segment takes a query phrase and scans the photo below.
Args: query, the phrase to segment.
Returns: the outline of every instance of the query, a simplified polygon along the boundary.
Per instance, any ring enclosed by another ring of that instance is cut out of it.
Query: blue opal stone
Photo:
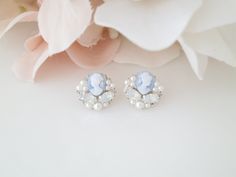
[[[136,74],[135,86],[138,91],[142,94],[144,95],[150,93],[153,89],[155,85],[156,77],[149,72],[145,71],[141,72],[140,72]]]
[[[93,94],[94,96],[98,96],[102,94],[106,89],[106,76],[100,73],[94,73],[90,75],[89,74],[88,81],[88,88],[89,92]]]

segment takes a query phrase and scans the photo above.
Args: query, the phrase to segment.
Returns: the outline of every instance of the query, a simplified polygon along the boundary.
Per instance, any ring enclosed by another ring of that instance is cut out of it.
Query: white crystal
[[[76,91],[78,92],[83,91],[83,86],[79,85],[76,87]]]
[[[160,92],[163,92],[164,91],[164,87],[163,86],[159,86],[158,88]]]
[[[135,81],[136,79],[136,77],[135,76],[131,76],[130,79],[131,81]]]
[[[84,102],[86,103],[95,104],[97,102],[97,98],[91,94],[89,93],[85,95],[84,98]]]
[[[143,109],[145,106],[146,105],[142,102],[137,102],[136,104],[136,108],[141,109]]]
[[[93,108],[95,109],[93,110],[100,111],[103,107],[104,106],[100,103],[96,103],[97,104],[94,104]]]
[[[107,103],[111,101],[112,101],[112,100],[114,97],[114,93],[109,91],[110,92],[106,92],[99,97],[99,101],[102,103]]]
[[[87,82],[85,80],[81,80],[80,83],[80,84],[82,87],[87,85]]]
[[[143,98],[143,101],[148,104],[153,104],[159,102],[160,97],[159,96],[158,94],[147,94],[149,95],[145,95]]]
[[[130,102],[131,106],[132,105],[136,104],[136,100],[135,99],[131,99]]]
[[[86,108],[91,109],[93,106],[93,104],[92,104],[88,102],[84,104]]]
[[[126,95],[129,99],[136,99],[137,100],[141,98],[141,94],[137,91],[135,89],[131,89],[131,88],[127,90]]]
[[[125,80],[124,84],[127,85],[131,84],[130,83],[130,81],[129,80]]]
[[[147,109],[151,107],[151,104],[147,104],[146,102],[145,107],[146,109],[147,107]]]

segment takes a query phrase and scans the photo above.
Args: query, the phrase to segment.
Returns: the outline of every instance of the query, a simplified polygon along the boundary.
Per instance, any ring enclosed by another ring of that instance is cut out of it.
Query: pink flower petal
[[[92,15],[92,11],[90,3],[88,0],[47,0],[43,2],[39,11],[39,29],[44,39],[49,45],[49,51],[50,55],[61,52],[67,49],[74,42],[80,37],[90,23]]]
[[[44,41],[41,35],[39,34],[36,35],[31,37],[26,40],[24,46],[25,44],[25,48],[30,51],[32,51],[39,47]]]
[[[0,32],[0,37],[1,39],[3,35],[7,32],[19,22],[29,22],[36,21],[37,19],[37,15],[38,13],[34,11],[30,11],[32,12],[26,12],[21,14],[15,18],[1,31]]]
[[[48,47],[47,43],[43,41],[38,47],[31,51],[26,51],[21,58],[17,60],[13,66],[13,71],[18,78],[26,81],[30,81],[33,82],[37,72],[40,67],[47,59],[49,57],[48,52]],[[38,40],[38,38],[34,38],[37,40]]]
[[[120,46],[120,38],[114,39],[110,39],[108,35],[106,35],[103,40],[101,40],[94,46],[90,48],[85,47],[81,46],[78,42],[75,42],[70,48],[66,50],[67,53],[74,63],[75,63],[79,66],[85,68],[91,68],[105,65],[111,62],[113,58],[117,52]]]
[[[114,61],[120,63],[128,63],[135,64],[147,67],[158,67],[163,65],[175,59],[180,55],[181,51],[181,50],[178,44],[175,44],[169,48],[158,52],[152,52],[144,50],[138,47],[129,41],[125,38],[122,38],[122,42],[119,51],[116,56],[115,55]]]

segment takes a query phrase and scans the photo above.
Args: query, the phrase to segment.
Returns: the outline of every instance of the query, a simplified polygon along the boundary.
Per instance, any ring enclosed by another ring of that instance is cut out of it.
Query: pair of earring
[[[155,106],[158,104],[163,93],[163,88],[160,84],[155,75],[147,71],[143,71],[135,74],[129,77],[125,82],[124,92],[126,97],[129,101],[131,105],[135,106],[138,109],[147,109]],[[79,96],[79,99],[87,108],[98,111],[102,110],[104,108],[109,106],[115,97],[116,93],[116,89],[114,84],[110,78],[106,74],[98,73],[93,73],[83,80],[81,80],[79,84],[76,88],[76,90]]]

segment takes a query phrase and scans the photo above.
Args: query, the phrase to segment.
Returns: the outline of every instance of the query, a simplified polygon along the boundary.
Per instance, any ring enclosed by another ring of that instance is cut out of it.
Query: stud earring
[[[111,79],[106,75],[101,73],[93,73],[88,75],[88,77],[83,80],[81,80],[79,84],[76,88],[76,90],[79,96],[79,100],[88,108],[94,110],[99,111],[106,107],[110,105],[115,96],[116,92],[116,90],[114,84],[113,84]]]
[[[125,82],[125,86],[124,91],[125,95],[131,104],[135,106],[136,108],[141,109],[147,109],[155,106],[158,104],[163,93],[164,88],[162,87],[156,77],[151,73],[147,71],[143,71],[129,77]]]

